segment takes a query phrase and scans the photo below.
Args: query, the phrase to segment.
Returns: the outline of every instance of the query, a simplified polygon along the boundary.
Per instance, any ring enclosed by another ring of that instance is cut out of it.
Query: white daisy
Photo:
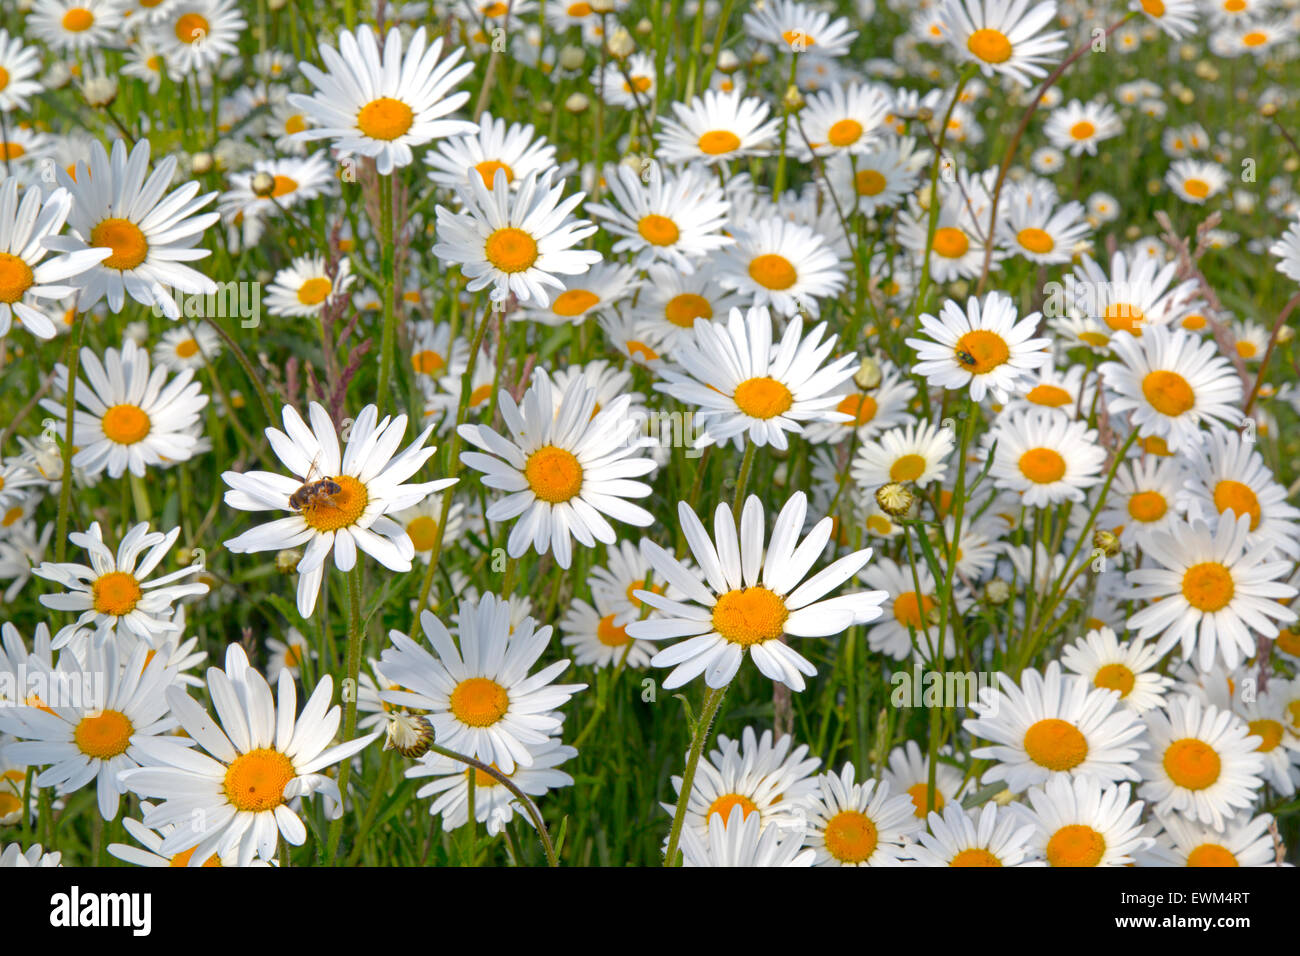
[[[770,110],[767,104],[755,97],[744,97],[740,88],[727,92],[709,89],[686,104],[673,101],[672,106],[677,119],[660,116],[662,130],[658,140],[658,154],[664,161],[676,164],[699,162],[711,165],[743,157],[764,155],[776,136],[779,126],[778,119],[768,119]]]
[[[691,828],[682,832],[681,846],[684,867],[812,867],[815,856],[812,850],[803,851],[804,834],[800,829],[772,827],[763,830],[756,815],[745,816],[743,806],[734,805],[728,818],[717,820],[717,825],[709,827],[707,839],[703,839]]]
[[[803,843],[816,853],[816,866],[897,866],[909,856],[912,839],[925,825],[914,815],[912,800],[907,794],[893,794],[889,783],[869,779],[855,783],[855,767],[849,761],[838,774],[828,772],[817,778],[818,790],[809,797],[806,806],[808,830]]]
[[[778,315],[791,316],[801,311],[815,318],[819,315],[819,299],[836,297],[844,287],[845,275],[838,257],[825,235],[809,227],[778,216],[754,221],[750,224],[733,228],[735,243],[726,247],[715,260],[717,282],[744,297],[755,307],[770,307]]]
[[[1228,821],[1222,833],[1173,813],[1156,818],[1163,830],[1156,835],[1154,845],[1146,852],[1138,855],[1138,865],[1189,867],[1259,867],[1274,864],[1276,857],[1276,847],[1270,829],[1274,822],[1273,815],[1265,813],[1253,816],[1243,813]]]
[[[343,257],[331,266],[322,255],[306,255],[294,259],[289,266],[279,270],[267,291],[267,309],[270,314],[293,317],[318,316],[350,289],[357,277],[351,273],[350,259]]]
[[[214,69],[224,57],[238,55],[237,45],[247,24],[234,0],[173,0],[163,9],[155,11],[146,34],[148,41],[161,53],[174,76]]]
[[[1033,810],[1014,803],[1013,808],[1036,827],[1030,842],[1036,857],[1055,867],[1117,867],[1133,864],[1135,855],[1151,846],[1152,839],[1142,835],[1141,815],[1144,805],[1142,801],[1130,802],[1130,785],[1126,783],[1104,787],[1094,778],[1056,776],[1043,786],[1030,789],[1027,795]]]
[[[1017,814],[990,801],[978,810],[965,811],[958,803],[945,808],[942,815],[932,811],[928,817],[930,832],[920,832],[917,837],[921,845],[909,849],[915,865],[933,867],[998,867],[1031,866],[1029,842],[1034,832],[1034,826]]]
[[[1164,693],[1173,684],[1172,680],[1155,670],[1162,656],[1150,645],[1139,639],[1121,644],[1112,628],[1103,626],[1087,633],[1084,637],[1062,649],[1060,660],[1065,669],[1078,675],[1094,686],[1115,691],[1124,705],[1138,713],[1163,705]]]
[[[513,123],[508,126],[505,120],[484,111],[475,130],[466,135],[445,139],[425,155],[425,161],[430,167],[429,178],[442,187],[452,190],[463,188],[476,176],[489,191],[493,189],[496,170],[504,171],[507,184],[513,188],[533,174],[542,174],[556,165],[555,147],[536,135],[534,126]]]
[[[1076,99],[1052,111],[1044,125],[1044,133],[1054,146],[1074,156],[1085,154],[1096,155],[1098,143],[1121,134],[1124,128],[1118,114],[1112,106],[1103,102],[1083,103]]]
[[[1052,55],[1066,47],[1062,31],[1044,31],[1057,17],[1057,4],[1051,0],[1031,5],[1031,0],[946,0],[941,12],[945,38],[963,60],[977,64],[985,77],[999,74],[1009,77],[1023,87],[1031,87],[1033,79],[1047,75],[1046,65],[1053,61]]]
[[[1100,482],[1106,451],[1098,442],[1097,431],[1088,428],[1084,422],[1072,421],[1047,409],[1034,409],[1022,412],[1012,411],[1000,416],[986,435],[988,443],[996,442],[989,473],[997,486],[1019,493],[1023,504],[1030,507],[1042,507],[1068,500],[1083,502],[1086,490]]]

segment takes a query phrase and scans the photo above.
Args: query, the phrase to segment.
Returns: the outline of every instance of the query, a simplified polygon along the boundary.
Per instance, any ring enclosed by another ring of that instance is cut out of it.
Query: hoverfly
[[[957,348],[956,353],[957,359],[964,365],[973,367],[976,363],[975,357],[968,352]]]
[[[304,483],[289,497],[289,505],[292,510],[300,512],[309,505],[326,504],[333,506],[333,497],[341,493],[342,489],[334,480],[326,477],[313,481],[312,477],[317,469],[318,456],[312,462],[304,479]]]

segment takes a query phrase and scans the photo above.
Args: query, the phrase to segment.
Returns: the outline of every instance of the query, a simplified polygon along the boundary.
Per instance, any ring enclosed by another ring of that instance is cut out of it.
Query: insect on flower
[[[317,471],[317,458],[313,460],[305,481],[289,498],[290,509],[301,512],[309,508],[314,509],[321,507],[336,507],[332,499],[343,492],[341,486],[331,478],[323,478],[313,481],[312,477]]]

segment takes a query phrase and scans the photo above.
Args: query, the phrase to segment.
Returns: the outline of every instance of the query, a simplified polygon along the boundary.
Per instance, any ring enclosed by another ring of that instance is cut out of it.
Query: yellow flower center
[[[987,850],[979,848],[969,848],[961,851],[953,857],[949,864],[950,867],[1002,867],[1002,863],[999,859]]]
[[[490,678],[475,677],[462,680],[450,694],[450,710],[460,722],[473,727],[486,727],[497,723],[506,713],[509,708],[509,697],[506,689]]]
[[[1094,124],[1087,120],[1080,120],[1073,125],[1069,131],[1070,136],[1076,140],[1086,140],[1094,136],[1096,132],[1096,128]]]
[[[892,463],[890,470],[891,480],[899,482],[904,481],[915,481],[923,475],[927,467],[927,461],[924,456],[917,454],[904,454]]]
[[[782,37],[786,43],[794,47],[797,43],[801,43],[806,47],[811,47],[815,45],[815,39],[801,30],[787,30],[782,32]]]
[[[546,445],[531,454],[525,466],[524,475],[536,497],[553,504],[567,501],[578,495],[582,489],[584,477],[583,469],[577,458],[569,451],[553,445]]]
[[[1029,481],[1039,484],[1050,484],[1061,480],[1066,472],[1066,463],[1062,455],[1053,449],[1042,447],[1027,450],[1020,458],[1018,464],[1022,473]]]
[[[210,25],[207,19],[198,13],[190,12],[184,14],[177,19],[174,30],[177,38],[182,44],[191,44],[205,39],[210,30]]]
[[[1239,517],[1248,514],[1251,518],[1250,527],[1252,531],[1257,529],[1261,519],[1261,508],[1257,497],[1249,486],[1233,480],[1222,480],[1216,485],[1213,497],[1216,508],[1221,513],[1230,509]]]
[[[486,383],[473,389],[470,396],[470,406],[475,407],[482,404],[490,399],[492,392],[492,383]]]
[[[1214,867],[1219,868],[1239,866],[1234,854],[1226,848],[1217,844],[1206,843],[1196,847],[1188,855],[1186,865],[1190,867]]]
[[[1234,344],[1237,352],[1242,358],[1249,359],[1253,358],[1257,353],[1257,347],[1253,342],[1247,341],[1240,341]]]
[[[1183,738],[1174,742],[1166,749],[1162,762],[1165,770],[1175,785],[1189,790],[1198,791],[1209,787],[1219,779],[1221,768],[1221,759],[1211,746],[1196,738]]]
[[[1267,34],[1257,31],[1250,31],[1242,37],[1242,44],[1248,47],[1253,47],[1261,45],[1267,42],[1268,38]]]
[[[100,248],[111,248],[112,254],[101,262],[104,267],[125,271],[133,269],[145,261],[149,250],[149,245],[141,229],[135,224],[123,218],[107,218],[93,228],[90,237],[90,246]]]
[[[1036,254],[1048,254],[1055,248],[1055,242],[1051,235],[1044,230],[1034,227],[1028,227],[1019,231],[1017,238],[1020,244],[1029,251]]]
[[[292,114],[284,121],[284,130],[286,134],[295,134],[306,129],[305,117],[301,114]]]
[[[182,359],[190,358],[197,354],[199,350],[199,345],[195,339],[191,338],[179,342],[175,347],[175,354]]]
[[[647,590],[653,593],[660,594],[664,594],[664,586],[658,584],[647,587],[644,579],[639,579],[630,583],[625,592],[627,598],[635,607],[640,608],[644,606],[644,602],[635,596],[636,590]]]
[[[916,591],[908,591],[900,594],[894,599],[893,612],[897,620],[902,626],[920,630],[925,627],[925,619],[937,604],[930,595],[922,595],[919,601]]]
[[[1110,328],[1116,331],[1126,331],[1136,335],[1140,335],[1140,325],[1145,319],[1144,312],[1136,306],[1129,303],[1116,302],[1109,305],[1103,315],[1103,319]]]
[[[924,783],[917,783],[908,788],[907,792],[911,798],[914,808],[914,815],[919,818],[925,819],[927,812],[928,785]],[[934,800],[934,810],[941,811],[945,804],[945,800],[942,793],[936,790]]]
[[[1275,639],[1276,644],[1280,650],[1290,655],[1300,657],[1300,632],[1282,628]]]
[[[1026,731],[1023,743],[1029,758],[1039,765],[1054,771],[1068,771],[1084,762],[1088,754],[1088,745],[1082,733],[1072,723],[1056,718],[1046,718],[1036,722]]]
[[[1205,562],[1190,567],[1184,574],[1182,582],[1182,594],[1190,605],[1206,613],[1214,613],[1225,607],[1232,601],[1235,591],[1235,585],[1230,571],[1219,562]]]
[[[310,527],[321,532],[333,531],[353,525],[362,517],[368,504],[369,496],[365,485],[353,476],[337,476],[332,479],[339,487],[339,493],[332,495],[317,495],[312,497],[302,509],[301,514]]]
[[[188,867],[190,859],[197,848],[197,846],[176,854],[170,858],[168,866],[174,868],[179,868]],[[218,855],[214,853],[201,866],[201,868],[221,868],[220,859]]]
[[[653,245],[662,246],[668,246],[677,242],[680,236],[680,230],[673,220],[667,217],[652,213],[642,217],[638,224],[638,232],[645,240]]]
[[[887,187],[887,181],[883,174],[875,170],[867,169],[856,172],[854,179],[855,189],[860,196],[874,196],[879,194]]]
[[[1026,399],[1032,403],[1048,407],[1058,408],[1070,403],[1072,398],[1069,392],[1059,387],[1045,384],[1040,384],[1027,393]]]
[[[935,253],[945,258],[956,259],[965,255],[969,249],[969,239],[962,229],[954,227],[942,227],[936,230],[932,248]]]
[[[9,72],[2,66],[0,66],[0,91],[2,91],[8,86],[10,78]]]
[[[536,241],[527,232],[515,227],[503,227],[494,231],[487,239],[485,245],[485,256],[493,266],[502,272],[514,274],[532,268],[538,257],[538,247]]]
[[[128,445],[141,441],[151,433],[151,422],[147,413],[137,405],[123,403],[109,407],[104,414],[101,421],[101,427],[106,438],[116,443]]]
[[[488,190],[493,190],[495,175],[497,170],[503,171],[506,184],[511,183],[514,179],[513,169],[506,163],[496,160],[486,160],[479,163],[474,167],[481,177],[484,184]]]
[[[1147,374],[1142,381],[1143,394],[1152,407],[1162,414],[1171,417],[1178,417],[1193,408],[1195,404],[1195,394],[1184,377],[1174,371],[1156,370]]]
[[[752,813],[757,811],[757,806],[751,799],[741,794],[731,793],[718,797],[710,806],[705,818],[710,820],[715,812],[721,814],[724,827],[725,827],[735,806],[742,806],[742,818],[747,818]]]
[[[97,613],[121,617],[131,612],[143,595],[138,582],[131,573],[120,571],[110,571],[98,577],[92,585],[92,602]]]
[[[582,315],[600,302],[599,296],[589,290],[581,289],[570,289],[561,294],[552,302],[552,311],[557,315],[565,317],[574,317]]]
[[[878,843],[878,832],[874,822],[858,810],[843,810],[829,820],[824,833],[824,845],[833,858],[842,863],[862,863],[870,858]]]
[[[34,283],[34,275],[31,269],[23,259],[13,254],[0,252],[0,303],[12,304],[18,301]]]
[[[762,419],[770,419],[783,414],[791,408],[793,401],[792,393],[785,385],[771,377],[762,376],[745,380],[737,385],[733,398],[740,410],[751,417]]]
[[[1055,867],[1096,867],[1105,854],[1106,846],[1104,836],[1085,824],[1066,825],[1055,832],[1047,843],[1046,854],[1049,864]]]
[[[1168,502],[1161,493],[1154,491],[1144,491],[1133,494],[1129,499],[1127,506],[1128,514],[1135,520],[1147,523],[1160,520],[1166,513],[1168,509]]]
[[[1094,685],[1099,688],[1116,690],[1121,698],[1127,697],[1134,687],[1136,678],[1131,669],[1124,664],[1118,662],[1105,665],[1099,668],[1094,678]]]
[[[88,757],[107,760],[125,753],[129,746],[133,728],[129,719],[117,710],[106,710],[95,716],[88,716],[81,719],[74,731],[74,740],[79,750]]]
[[[572,17],[585,17],[591,14],[592,10],[591,6],[584,0],[569,5],[566,9],[567,14]]]
[[[433,375],[446,366],[446,361],[437,351],[425,349],[416,353],[412,357],[413,370],[420,374]]]
[[[788,289],[796,283],[798,276],[795,267],[785,257],[775,254],[764,254],[755,257],[749,264],[748,273],[753,280],[768,289],[779,290]]]
[[[615,615],[611,614],[602,617],[598,623],[596,634],[598,640],[603,646],[618,647],[627,644],[630,640],[625,626],[614,626]]]
[[[878,412],[878,404],[873,397],[866,395],[848,395],[837,404],[836,409],[840,413],[852,416],[854,421],[848,424],[858,426],[864,425],[872,420]]]
[[[329,295],[332,290],[332,283],[328,278],[320,277],[314,277],[306,280],[300,287],[296,297],[303,306],[315,306],[321,304]]]
[[[239,810],[254,813],[272,811],[284,802],[284,790],[295,775],[292,762],[286,755],[272,749],[260,748],[238,756],[228,767],[224,780],[224,791],[229,802]]]
[[[719,155],[737,150],[741,144],[739,137],[734,133],[728,130],[712,130],[701,135],[698,141],[698,148],[704,153],[710,155]]]
[[[962,367],[973,374],[987,374],[1010,359],[1010,351],[1005,341],[1000,335],[987,330],[977,329],[960,336],[956,346],[957,358]],[[973,359],[973,364],[966,362],[967,358]]]
[[[863,126],[854,119],[847,118],[838,121],[831,126],[827,135],[829,143],[838,147],[843,147],[851,145],[859,140],[863,133]]]
[[[630,85],[626,80],[623,84],[623,92],[628,93],[636,92],[639,93],[645,93],[651,88],[653,81],[651,77],[645,76],[634,76]]]
[[[712,614],[713,628],[727,641],[744,646],[748,646],[779,638],[784,632],[784,626],[789,614],[783,599],[765,587],[755,586],[729,591],[719,597]]]
[[[1184,181],[1183,186],[1185,192],[1190,196],[1201,199],[1205,199],[1210,190],[1209,184],[1204,180],[1197,178],[1189,178]]]
[[[436,541],[438,526],[437,521],[430,516],[420,515],[411,520],[406,527],[406,531],[416,551],[421,552],[431,551]]]
[[[1262,742],[1256,749],[1261,752],[1270,752],[1281,744],[1284,734],[1283,724],[1275,720],[1264,718],[1249,722],[1249,728],[1251,734],[1262,738]]]
[[[692,328],[697,318],[711,319],[713,315],[713,309],[708,300],[701,296],[691,293],[682,293],[669,300],[665,307],[665,318],[677,327]]]
[[[1007,36],[998,30],[991,28],[981,28],[972,33],[967,42],[968,49],[975,57],[988,63],[1004,63],[1012,56],[1012,46]]]
[[[1144,12],[1153,17],[1163,17],[1166,11],[1163,0],[1141,0],[1141,6]]]
[[[95,19],[93,14],[85,8],[73,8],[66,11],[61,21],[63,27],[66,31],[77,33],[86,31],[93,26]]]
[[[413,124],[414,115],[410,106],[399,100],[389,97],[381,97],[368,103],[360,109],[357,118],[357,125],[361,132],[372,139],[392,141],[406,134]]]

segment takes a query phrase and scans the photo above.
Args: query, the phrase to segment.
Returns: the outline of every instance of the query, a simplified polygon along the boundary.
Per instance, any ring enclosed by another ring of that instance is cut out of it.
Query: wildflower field
[[[5,0],[0,28],[0,866],[1292,866],[1300,836],[1300,429],[1300,1],[1280,0]]]

